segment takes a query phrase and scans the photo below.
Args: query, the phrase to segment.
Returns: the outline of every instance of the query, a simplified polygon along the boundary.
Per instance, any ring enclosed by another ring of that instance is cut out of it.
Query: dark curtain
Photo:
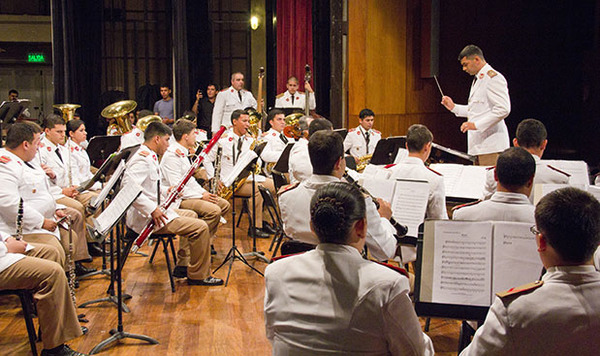
[[[212,83],[214,78],[212,64],[212,35],[209,17],[207,0],[187,1],[187,30],[188,52],[189,71],[188,71],[190,86],[189,91],[190,99],[188,105],[187,110],[191,110],[194,102],[196,93],[198,89],[202,90],[206,97],[206,88],[208,84]]]
[[[299,79],[300,83],[304,81],[305,65],[309,64],[313,70],[313,79],[310,83],[314,83],[313,52],[312,11],[312,0],[301,1],[289,0],[277,0],[277,83],[277,92],[280,93],[286,90],[286,81],[289,76],[295,76]],[[304,91],[302,84],[299,90]],[[313,84],[313,90],[318,91]]]
[[[100,100],[102,67],[101,62],[101,30],[103,7],[101,1],[52,0],[53,56],[54,103],[58,104],[65,103],[80,104],[81,108],[77,110],[86,124],[89,137],[98,134],[102,134],[99,123],[101,108]]]

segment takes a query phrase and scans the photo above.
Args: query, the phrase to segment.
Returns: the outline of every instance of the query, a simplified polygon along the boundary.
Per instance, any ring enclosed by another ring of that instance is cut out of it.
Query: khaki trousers
[[[28,289],[33,291],[33,296],[37,306],[37,310],[44,348],[49,349],[56,347],[83,334],[77,317],[77,313],[69,292],[68,285],[64,270],[58,263],[40,258],[27,256],[0,272],[0,289]]]
[[[275,195],[275,190],[273,181],[271,178],[267,178],[265,182],[257,183],[255,189],[255,202],[254,206],[256,211],[256,216],[255,223],[257,228],[262,228],[263,224],[263,199],[258,187],[260,184],[270,190],[274,197]],[[237,196],[246,197],[250,197],[249,203],[252,204],[252,181],[246,181],[244,185],[234,194]],[[250,217],[252,214],[252,209],[250,209]]]
[[[74,198],[64,197],[57,200],[57,203],[61,204],[73,209],[77,210],[85,219],[82,223],[81,232],[77,231],[79,235],[86,237],[86,241],[92,242],[92,238],[88,235],[84,225],[82,224],[86,223],[91,226],[94,226],[91,219],[93,215],[91,215],[87,212],[86,207],[89,206],[91,199],[95,198],[99,193],[86,191],[86,192],[79,194]],[[97,216],[100,212],[99,210],[95,216]]]
[[[217,228],[220,221],[220,217],[230,211],[230,205],[228,201],[222,198],[218,197],[217,204],[200,199],[186,199],[181,202],[180,208],[194,211],[198,217],[206,222],[209,228],[210,235],[213,236],[216,234]]]
[[[489,153],[491,154],[486,154],[478,155],[477,158],[477,165],[482,166],[495,166],[500,153]]]
[[[23,240],[36,247],[27,253],[27,255],[47,259],[55,262],[64,267],[66,258],[64,250],[56,236],[49,234],[23,234]]]
[[[193,211],[181,209],[176,209],[176,212],[181,216],[173,220],[156,232],[159,234],[177,234],[180,238],[177,266],[187,266],[187,274],[190,279],[202,280],[210,276],[210,235],[208,226],[206,222],[197,218],[197,215]]]

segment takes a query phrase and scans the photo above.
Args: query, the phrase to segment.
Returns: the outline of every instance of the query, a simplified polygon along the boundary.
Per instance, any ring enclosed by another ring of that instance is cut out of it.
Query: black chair
[[[7,295],[15,295],[19,297],[23,310],[23,316],[25,320],[27,330],[31,349],[32,353],[37,356],[36,337],[37,337],[33,321],[33,317],[35,308],[33,301],[33,295],[31,291],[23,289],[16,290],[0,290],[0,296]]]
[[[264,206],[269,214],[273,223],[273,227],[275,231],[274,237],[270,244],[269,251],[273,251],[273,247],[275,244],[275,248],[271,257],[272,258],[276,256],[279,249],[284,238],[287,238],[283,229],[283,222],[280,213],[279,209],[271,192],[266,188],[262,186],[258,186],[259,190],[264,201]]]
[[[172,292],[174,293],[176,291],[175,286],[171,265],[171,260],[169,254],[169,247],[173,256],[173,263],[175,266],[177,262],[176,258],[176,254],[173,241],[175,239],[175,235],[171,234],[153,234],[149,236],[149,240],[155,243],[154,248],[149,260],[149,263],[152,264],[159,245],[163,245],[163,251],[166,263]],[[131,240],[136,238],[138,234],[128,228],[127,233],[126,240],[130,241]]]

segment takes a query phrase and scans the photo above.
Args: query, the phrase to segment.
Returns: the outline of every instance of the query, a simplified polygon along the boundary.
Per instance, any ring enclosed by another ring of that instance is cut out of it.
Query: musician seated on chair
[[[275,108],[300,108],[304,109],[306,105],[306,97],[305,93],[298,91],[299,83],[297,78],[293,76],[288,78],[286,86],[287,90],[283,93],[277,95],[276,99]],[[315,94],[309,82],[305,82],[304,87],[307,94],[308,92],[310,97],[309,102],[309,110],[315,110],[316,104]]]
[[[238,158],[245,152],[249,150],[254,141],[252,137],[248,135],[249,121],[249,116],[247,112],[243,110],[235,110],[231,115],[232,128],[224,133],[217,144],[222,148],[220,173],[219,180],[221,181],[227,178],[237,162]],[[256,217],[255,219],[256,227],[249,226],[248,235],[254,233],[257,238],[269,238],[269,233],[263,230],[263,200],[261,195],[257,186],[255,186],[254,193]],[[253,188],[252,175],[234,192],[235,196],[246,197],[250,198],[251,204]],[[256,184],[262,185],[268,189],[275,195],[273,181],[269,178],[265,178],[264,176],[256,175]],[[208,155],[208,161],[214,162],[216,160],[217,150],[215,147]],[[252,207],[250,207],[250,214],[252,214]]]
[[[359,112],[359,126],[349,130],[344,142],[344,151],[353,156],[357,162],[362,157],[370,154],[372,155],[378,142],[381,138],[381,133],[373,128],[375,114],[372,110],[365,108]]]
[[[27,243],[23,240],[18,240],[4,232],[0,232],[0,290],[13,290],[24,289],[32,292],[36,306],[43,346],[42,356],[69,355],[73,356],[84,355],[71,349],[64,343],[82,335],[82,330],[78,320],[77,313],[71,297],[67,280],[57,255],[40,245],[27,250]]]
[[[261,159],[268,164],[276,164],[288,143],[295,143],[294,139],[284,135],[284,129],[286,125],[284,112],[279,109],[272,109],[268,114],[267,119],[271,127],[263,136],[263,140],[267,142],[267,144],[261,154]]]
[[[532,189],[536,173],[536,163],[531,154],[521,147],[512,147],[499,154],[495,171],[495,179],[497,183],[497,190],[489,200],[481,201],[474,204],[466,204],[455,208],[453,212],[453,220],[493,221],[534,222],[534,207],[528,199]]]
[[[121,185],[122,189],[127,189],[128,184],[138,184],[143,188],[142,193],[133,203],[127,212],[126,219],[127,226],[138,234],[147,226],[150,220],[154,221],[154,234],[176,234],[189,246],[190,256],[187,270],[188,284],[213,286],[223,284],[223,280],[210,276],[210,235],[209,228],[206,222],[197,218],[197,214],[191,210],[181,209],[174,209],[172,205],[165,209],[161,206],[170,190],[176,187],[161,186],[162,175],[157,157],[163,155],[168,148],[171,131],[165,124],[158,122],[152,122],[147,127],[144,134],[145,142],[126,164],[126,168]]]
[[[422,332],[409,295],[409,281],[404,270],[391,268],[362,258],[361,253],[368,239],[368,204],[373,204],[369,199],[365,200],[357,188],[347,183],[335,182],[322,185],[315,191],[309,203],[310,222],[306,222],[319,239],[316,249],[302,254],[283,258],[267,266],[265,273],[265,298],[264,307],[266,334],[273,347],[273,355],[319,355],[342,354],[397,355],[434,355],[432,341]],[[341,137],[339,139],[339,156],[343,154]],[[334,133],[322,132],[322,136],[340,136]]]
[[[311,176],[313,172],[311,162],[309,155],[308,146],[309,139],[315,132],[323,130],[333,130],[332,124],[329,120],[322,118],[303,117],[299,121],[300,129],[307,132],[307,137],[302,137],[295,143],[290,152],[289,161],[289,170],[290,180],[292,184],[306,180]]]
[[[541,158],[546,148],[548,142],[546,129],[543,123],[535,119],[525,119],[517,125],[516,136],[513,140],[514,147],[521,147],[531,154],[535,160],[536,166],[536,171],[533,184],[568,184],[570,175],[556,168],[541,161]],[[494,168],[490,168],[487,172],[486,177],[486,184],[484,190],[485,198],[488,199],[496,192],[496,184]],[[529,201],[533,202],[532,194]]]
[[[488,313],[484,323],[478,330],[471,343],[460,355],[597,355],[600,345],[600,274],[593,266],[592,257],[600,241],[600,204],[591,194],[571,187],[551,192],[540,200],[535,209],[535,224],[531,229],[535,236],[539,257],[547,271],[540,281],[498,293],[496,298]]]
[[[313,246],[318,244],[318,238],[310,227],[310,212],[309,208],[311,198],[317,189],[332,182],[339,182],[346,169],[343,148],[343,142],[341,136],[333,131],[323,130],[316,132],[311,136],[308,147],[313,174],[305,181],[288,186],[286,190],[279,193],[279,204],[286,235],[292,239]],[[365,198],[368,227],[366,237],[366,243],[372,256],[378,260],[386,260],[392,258],[395,254],[396,248],[395,229],[389,220],[392,214],[389,203],[379,199],[380,207],[378,211],[370,196]],[[287,251],[287,243],[282,248],[282,255],[292,251]]]
[[[174,125],[172,129],[176,142],[168,147],[161,160],[160,165],[162,176],[162,183],[166,186],[173,186],[178,184],[185,176],[192,165],[189,159],[189,155],[190,149],[194,148],[196,144],[196,124],[191,121],[179,119]],[[200,219],[204,220],[208,226],[210,236],[215,237],[221,216],[225,215],[230,209],[230,205],[227,200],[220,197],[205,190],[194,178],[188,180],[181,193],[181,200],[180,208],[194,211]],[[180,276],[187,267],[189,258],[189,251],[185,251],[184,240],[179,245],[180,250],[177,260],[178,265],[175,269],[174,275]]]

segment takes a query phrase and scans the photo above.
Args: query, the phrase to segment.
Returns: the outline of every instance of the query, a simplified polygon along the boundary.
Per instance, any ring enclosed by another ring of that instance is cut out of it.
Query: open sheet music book
[[[92,218],[95,230],[100,234],[104,235],[109,232],[112,227],[119,221],[133,202],[142,193],[142,188],[139,184],[131,183],[119,191],[119,192],[112,200],[106,209],[96,218]]]
[[[248,150],[241,154],[237,160],[237,162],[230,173],[226,178],[222,180],[223,186],[227,187],[231,186],[235,180],[246,167],[254,160],[259,156],[252,150]]]
[[[577,187],[585,186],[585,190],[589,184],[589,175],[588,166],[585,161],[561,160],[541,160],[541,162],[559,169],[571,175],[569,179],[569,185]]]
[[[600,200],[600,187],[593,186],[581,184],[573,184],[570,180],[569,184],[535,184],[531,194],[532,194],[533,198],[533,204],[535,205],[546,195],[555,190],[567,187],[572,187],[587,191],[593,195]]]
[[[532,224],[511,222],[481,222],[432,220],[425,223],[422,258],[421,281],[419,295],[420,302],[488,307],[493,303],[495,293],[538,280],[543,267],[538,254],[534,236],[530,230]]]
[[[483,166],[478,166],[454,164],[448,164],[443,163],[439,164],[431,164],[430,168],[443,175],[445,187],[445,193],[447,197],[475,199],[483,199],[484,195],[484,190],[486,179],[486,171],[487,167]]]
[[[105,200],[117,181],[123,173],[125,169],[125,162],[126,161],[122,160],[117,167],[109,180],[104,186],[102,190],[100,191],[99,195],[94,198],[90,201],[90,206],[96,210],[100,205]]]

